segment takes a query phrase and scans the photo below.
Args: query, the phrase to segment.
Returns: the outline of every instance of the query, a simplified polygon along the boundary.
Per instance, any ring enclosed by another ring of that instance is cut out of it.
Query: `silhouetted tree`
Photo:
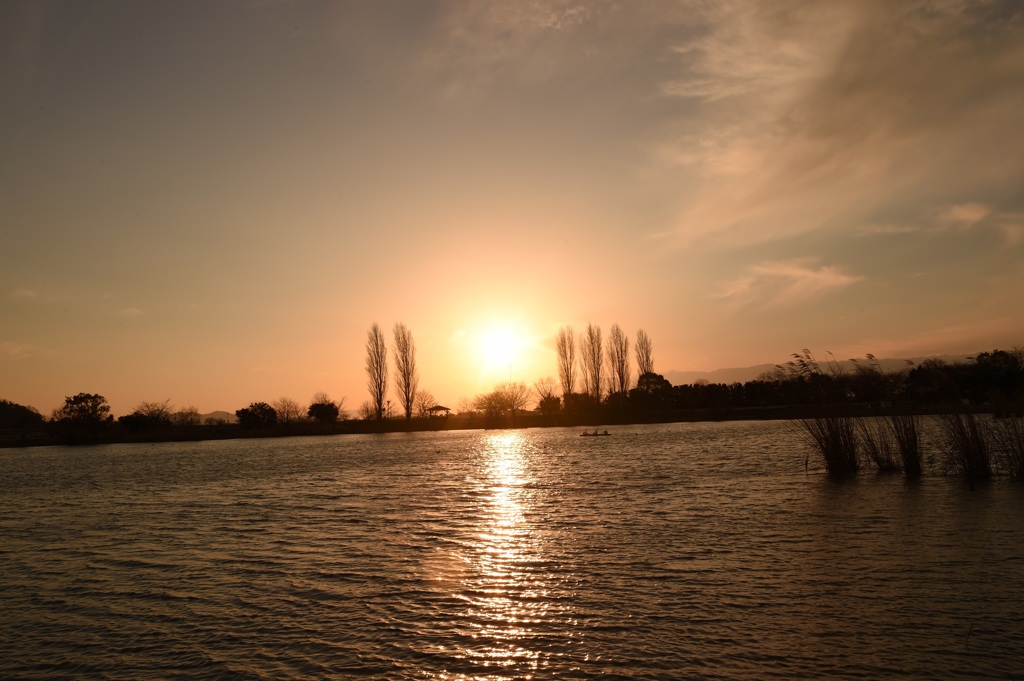
[[[169,399],[162,402],[140,402],[132,412],[117,419],[118,424],[133,432],[161,429],[169,428],[172,424],[172,418],[174,411]]]
[[[69,441],[75,443],[82,435],[96,436],[101,429],[112,422],[113,418],[110,414],[110,406],[102,395],[96,394],[80,393],[74,396],[66,397],[64,405],[54,410],[52,419],[62,427]]]
[[[396,393],[404,410],[407,421],[412,418],[415,398],[418,387],[418,378],[415,356],[416,352],[415,343],[411,331],[402,323],[396,323],[394,327],[394,356],[396,372]]]
[[[584,391],[600,402],[602,391],[602,376],[603,360],[602,333],[600,327],[593,324],[588,324],[586,331],[580,342],[580,352],[583,364]]]
[[[651,339],[647,333],[641,328],[637,333],[635,345],[635,350],[637,365],[638,377],[647,374],[653,374],[654,370],[653,357],[653,344]]]
[[[306,410],[299,403],[292,399],[287,397],[281,397],[272,403],[272,405],[277,415],[277,422],[284,423],[299,421],[305,416]]]
[[[140,402],[136,407],[135,412],[141,414],[151,420],[155,425],[164,426],[170,425],[174,409],[169,398],[161,402]]]
[[[188,427],[201,425],[201,418],[198,409],[190,405],[181,408],[172,415],[171,420],[173,425],[180,427]]]
[[[558,373],[563,395],[574,393],[577,375],[577,361],[576,354],[577,348],[574,330],[568,325],[559,330],[556,340],[556,350],[558,365]]]
[[[247,408],[239,409],[235,413],[242,428],[249,429],[255,429],[267,427],[276,424],[277,420],[277,414],[275,409],[270,405],[265,402],[255,402],[250,404]]]
[[[474,406],[477,410],[482,411],[489,416],[506,415],[514,417],[516,413],[525,409],[529,402],[531,394],[529,387],[523,382],[509,382],[500,385],[490,393],[477,396],[474,402]]]
[[[631,384],[630,360],[629,355],[629,340],[618,324],[613,324],[610,331],[607,353],[610,373],[609,379],[610,387],[609,393],[624,397],[629,389]]]
[[[430,391],[424,390],[418,390],[416,394],[415,401],[416,415],[421,418],[426,418],[430,416],[430,407],[438,406],[436,400]]]
[[[322,392],[315,393],[307,410],[307,417],[321,423],[333,423],[337,421],[340,414],[340,407],[332,401],[326,393]]]
[[[32,407],[25,406],[6,400],[0,400],[0,430],[16,432],[23,441],[30,433],[42,432],[44,421],[42,415]]]
[[[374,323],[368,332],[366,347],[366,370],[368,377],[368,387],[370,394],[374,417],[378,420],[384,419],[385,399],[388,383],[387,349],[384,337],[378,324]]]
[[[657,412],[671,409],[673,397],[673,385],[659,374],[649,372],[641,374],[638,378],[636,387],[629,392],[630,404],[636,409],[643,412]]]

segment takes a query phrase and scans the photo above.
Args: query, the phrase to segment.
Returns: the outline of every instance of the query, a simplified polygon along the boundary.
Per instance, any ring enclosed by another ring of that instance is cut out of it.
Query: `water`
[[[832,482],[814,465],[804,473],[805,448],[787,423],[734,423],[621,427],[609,438],[579,438],[577,430],[486,431],[0,451],[0,678],[237,679],[804,678],[1024,678],[1024,486],[1005,479],[976,485],[932,475],[910,485],[898,476],[861,475],[849,482]]]

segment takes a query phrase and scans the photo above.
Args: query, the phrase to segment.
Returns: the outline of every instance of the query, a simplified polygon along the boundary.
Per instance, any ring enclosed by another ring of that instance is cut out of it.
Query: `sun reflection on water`
[[[487,435],[482,453],[479,485],[483,494],[480,502],[479,529],[466,555],[469,565],[456,596],[466,603],[465,618],[470,640],[456,655],[483,674],[444,676],[444,678],[506,678],[510,674],[526,679],[544,666],[542,651],[535,640],[543,634],[549,619],[551,579],[546,567],[542,542],[530,519],[536,483],[531,477],[528,440],[521,432]]]

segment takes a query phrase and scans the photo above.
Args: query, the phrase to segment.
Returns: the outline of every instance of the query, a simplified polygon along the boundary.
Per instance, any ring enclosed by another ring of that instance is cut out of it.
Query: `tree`
[[[367,399],[361,403],[358,412],[360,418],[364,420],[370,420],[374,418],[379,418],[375,409],[375,405]]]
[[[557,414],[561,408],[561,401],[556,392],[557,385],[553,378],[545,377],[535,382],[534,387],[534,391],[538,399],[538,403],[537,407],[542,414],[547,415]]]
[[[98,423],[112,419],[110,413],[110,406],[102,395],[96,394],[80,393],[72,397],[66,397],[64,405],[53,411],[53,420],[62,422],[71,421],[79,423]]]
[[[387,349],[384,337],[378,324],[374,322],[367,334],[366,352],[367,350],[366,369],[368,377],[368,385],[374,417],[378,420],[384,419],[385,397],[387,390],[388,378]]]
[[[198,409],[190,405],[180,409],[172,415],[171,419],[173,425],[180,427],[200,426],[201,418]]]
[[[509,382],[497,386],[493,392],[476,396],[473,407],[477,410],[483,412],[489,416],[508,415],[514,417],[517,412],[524,410],[528,403],[531,395],[530,389],[523,382]]]
[[[418,390],[416,394],[415,403],[417,416],[421,418],[426,418],[430,416],[430,412],[429,411],[431,407],[437,406],[437,402],[431,392],[424,390]]]
[[[162,402],[140,402],[131,413],[118,418],[118,423],[129,430],[135,432],[171,427],[174,410],[168,398]]]
[[[506,407],[511,415],[514,416],[516,412],[524,410],[528,404],[531,397],[531,390],[524,382],[508,382],[499,388]]]
[[[277,421],[281,423],[286,423],[298,421],[302,419],[306,411],[299,403],[292,399],[287,397],[282,397],[272,403],[277,415]]]
[[[154,424],[163,426],[170,425],[174,410],[169,398],[161,402],[140,402],[136,407],[135,412],[141,414],[151,420]]]
[[[645,374],[654,374],[653,355],[653,344],[651,339],[643,329],[639,329],[637,333],[635,347],[638,376]]]
[[[622,396],[626,394],[630,387],[631,377],[629,362],[629,340],[618,324],[613,324],[610,331],[607,354],[610,372],[609,380],[610,384],[610,393]]]
[[[586,331],[580,342],[580,352],[583,364],[584,391],[600,402],[602,391],[602,376],[603,360],[602,333],[600,327],[593,324],[588,324]]]
[[[574,331],[571,327],[565,326],[559,330],[556,340],[556,350],[558,361],[558,373],[563,395],[575,393],[575,386],[577,375],[576,341]]]
[[[0,400],[0,430],[7,430],[19,433],[22,440],[26,439],[29,433],[42,431],[44,420],[41,414],[32,407],[22,405],[5,400]]]
[[[404,409],[406,420],[412,419],[414,402],[418,387],[418,378],[415,355],[415,344],[411,331],[401,322],[394,324],[394,356],[396,372],[396,389],[398,398]]]
[[[98,394],[80,393],[74,396],[66,397],[64,405],[54,410],[51,418],[63,427],[70,441],[74,442],[84,433],[95,436],[102,427],[112,422],[113,418],[110,414],[110,407],[105,398]]]
[[[307,410],[307,417],[321,423],[333,423],[338,420],[341,413],[341,409],[340,405],[333,402],[327,394],[323,391],[315,393]]]
[[[242,428],[249,429],[256,429],[266,427],[273,425],[277,422],[277,414],[274,408],[265,402],[255,402],[250,404],[247,408],[239,409],[235,413]]]

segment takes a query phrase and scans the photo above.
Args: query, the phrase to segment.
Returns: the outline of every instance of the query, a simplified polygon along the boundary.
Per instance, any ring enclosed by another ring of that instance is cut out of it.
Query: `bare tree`
[[[514,416],[517,411],[521,411],[525,409],[529,402],[532,394],[530,389],[524,382],[508,382],[499,389],[509,412]]]
[[[378,420],[384,419],[385,397],[387,390],[388,378],[387,349],[384,337],[378,324],[373,323],[367,335],[366,349],[367,353],[366,362],[366,370],[368,377],[368,385],[374,417]]]
[[[558,373],[563,395],[574,394],[577,375],[577,365],[576,352],[577,348],[574,330],[568,325],[559,330],[556,340],[556,350],[558,361]]]
[[[553,414],[558,412],[561,408],[561,401],[556,391],[558,387],[558,383],[553,379],[549,377],[545,377],[536,381],[534,385],[534,391],[538,400],[537,405],[542,414]]]
[[[603,349],[601,327],[593,324],[588,324],[586,331],[580,341],[580,350],[583,366],[583,375],[585,392],[589,394],[597,400],[601,399],[602,389]]]
[[[610,373],[609,377],[610,393],[616,393],[623,394],[629,390],[631,381],[631,376],[629,350],[629,340],[618,324],[613,324],[610,331],[607,353]]]
[[[650,336],[641,328],[637,333],[635,345],[635,351],[638,370],[638,375],[653,373],[654,369],[653,358],[653,345]]]
[[[496,415],[507,414],[514,417],[517,412],[525,409],[531,397],[531,389],[523,382],[509,382],[497,386],[495,390],[486,394],[478,395],[474,401],[474,408],[492,416]]]
[[[406,420],[412,419],[414,402],[418,386],[418,378],[415,355],[415,343],[411,332],[403,323],[399,322],[394,325],[394,358],[396,370],[396,392],[405,412]]]
[[[360,419],[367,420],[375,418],[380,419],[381,417],[377,415],[375,406],[370,400],[365,400],[360,406],[358,411]],[[381,415],[383,412],[383,406],[381,409]]]
[[[476,410],[473,399],[466,397],[464,397],[459,399],[457,410],[457,414],[470,415],[475,414]]]
[[[417,416],[424,418],[429,417],[430,413],[429,411],[431,407],[437,406],[436,400],[430,391],[424,390],[418,390],[415,398],[416,412]]]
[[[549,377],[545,377],[537,380],[534,384],[534,391],[539,398],[542,399],[557,397],[556,389],[557,387],[555,380]]]
[[[172,423],[176,426],[184,427],[201,425],[201,418],[198,409],[190,405],[179,409],[171,417]]]
[[[161,402],[154,401],[150,402],[146,401],[140,402],[136,407],[134,413],[139,414],[153,421],[154,423],[167,424],[171,423],[174,409],[169,398]]]
[[[277,400],[273,401],[271,405],[277,413],[277,420],[280,424],[302,420],[306,412],[305,408],[293,399],[286,397],[282,397]]]

